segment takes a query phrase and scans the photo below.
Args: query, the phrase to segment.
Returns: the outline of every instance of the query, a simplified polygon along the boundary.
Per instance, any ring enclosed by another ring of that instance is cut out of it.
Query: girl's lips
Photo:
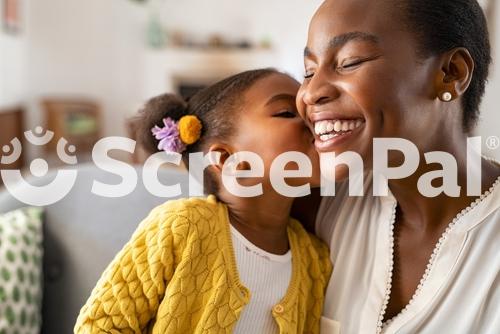
[[[315,146],[318,152],[327,152],[334,151],[338,146],[342,145],[350,140],[354,140],[360,133],[363,129],[365,125],[364,122],[361,126],[353,130],[342,133],[333,138],[324,141],[319,138],[319,136],[315,135]]]

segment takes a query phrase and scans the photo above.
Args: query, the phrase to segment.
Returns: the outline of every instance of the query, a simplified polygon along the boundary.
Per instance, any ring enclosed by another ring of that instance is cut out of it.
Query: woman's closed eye
[[[343,69],[347,69],[354,68],[362,64],[365,60],[361,59],[356,59],[358,60],[353,60],[347,61],[339,66],[339,68]]]
[[[352,58],[344,60],[341,64],[337,66],[336,70],[339,71],[348,71],[356,69],[364,63],[378,58],[378,55],[377,57],[361,58]],[[314,77],[315,73],[311,71],[307,71],[304,75],[304,79],[310,79]]]
[[[350,71],[356,69],[366,62],[372,61],[377,59],[381,56],[372,56],[374,57],[360,58],[352,58],[344,60],[344,61],[338,66],[337,71]]]
[[[336,68],[336,71],[346,71],[353,70],[357,68],[363,63],[367,60],[361,59],[356,59],[358,60],[347,61],[340,65]],[[304,79],[311,79],[314,75],[314,73],[310,72],[309,72],[304,75]]]

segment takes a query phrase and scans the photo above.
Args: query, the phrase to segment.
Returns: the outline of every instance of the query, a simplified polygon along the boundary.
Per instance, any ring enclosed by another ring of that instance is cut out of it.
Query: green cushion
[[[39,333],[41,326],[41,301],[43,288],[42,275],[42,258],[43,254],[42,241],[42,223],[43,209],[30,207],[0,215],[0,334],[29,333]]]

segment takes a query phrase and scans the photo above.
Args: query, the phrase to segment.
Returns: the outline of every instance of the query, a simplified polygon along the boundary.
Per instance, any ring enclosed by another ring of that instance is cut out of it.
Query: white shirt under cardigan
[[[342,334],[396,333],[400,334],[413,333],[425,334],[448,333],[459,334],[463,333],[488,334],[500,333],[500,186],[497,181],[491,192],[465,210],[444,235],[444,239],[436,246],[434,259],[430,263],[428,270],[412,300],[402,313],[383,325],[382,321],[391,288],[391,274],[393,262],[393,227],[396,202],[394,196],[372,197],[372,179],[369,175],[365,180],[365,197],[349,197],[346,183],[337,186],[337,196],[324,198],[320,207],[316,224],[317,233],[329,245],[334,268],[325,300],[323,328],[339,326]]]
[[[277,255],[269,253],[257,247],[249,241],[233,227],[231,226],[232,241],[235,254],[238,271],[241,282],[249,289],[251,294],[250,301],[243,310],[233,332],[235,334],[248,334],[252,333],[265,334],[274,334],[279,333],[279,328],[272,315],[272,310],[275,305],[279,304],[286,294],[291,279],[292,271],[292,256],[290,250],[284,255]]]

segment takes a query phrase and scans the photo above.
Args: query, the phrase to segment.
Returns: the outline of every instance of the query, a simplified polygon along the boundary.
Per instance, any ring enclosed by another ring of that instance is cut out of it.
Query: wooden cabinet
[[[46,99],[41,102],[44,109],[47,124],[46,125],[47,129],[54,132],[54,138],[46,147],[48,153],[55,153],[57,148],[57,143],[60,138],[65,138],[70,144],[76,146],[77,152],[86,153],[91,152],[94,145],[100,138],[101,134],[100,113],[101,113],[99,105],[93,101],[75,100],[53,99]]]
[[[24,112],[21,107],[13,107],[15,108],[0,109],[0,156],[11,155],[13,148],[10,144],[12,139],[17,138],[23,143],[24,141],[24,135],[23,116]],[[14,163],[7,165],[0,164],[0,169],[21,169],[24,165],[24,155],[22,151],[20,157]],[[2,150],[7,144],[10,150],[6,153]],[[0,176],[0,185],[3,183]]]

